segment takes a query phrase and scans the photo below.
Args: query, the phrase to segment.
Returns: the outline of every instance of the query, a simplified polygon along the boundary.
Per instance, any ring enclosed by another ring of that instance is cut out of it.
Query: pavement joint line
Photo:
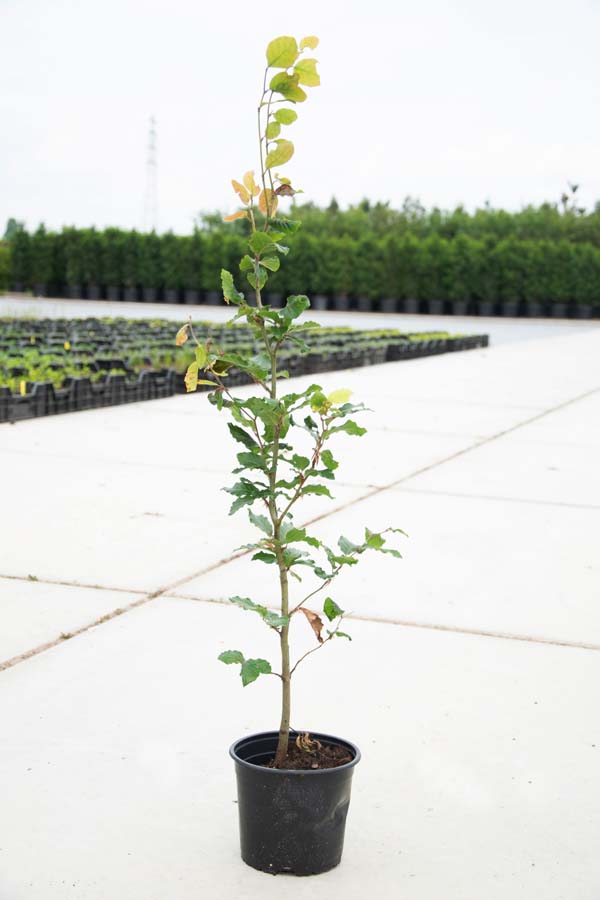
[[[422,622],[384,617],[373,617],[348,613],[344,615],[344,619],[348,620],[401,627],[444,632],[535,644],[547,645],[600,652],[600,644],[572,641],[565,641],[551,638],[537,637],[530,635],[483,629],[476,629],[432,623]],[[187,594],[170,593],[165,595],[163,599],[182,599],[188,601],[218,605],[231,608],[229,600],[199,597]]]
[[[94,590],[108,591],[113,592],[120,592],[130,594],[138,594],[146,596],[148,592],[144,590],[131,588],[117,587],[103,585],[82,583],[82,582],[45,578],[36,576],[31,578],[29,575],[10,575],[0,573],[0,580],[12,580],[30,583],[36,583]]]
[[[580,401],[600,391],[600,387],[596,387],[545,410],[493,435],[487,437],[442,459],[421,468],[387,485],[375,488],[369,492],[316,517],[304,523],[304,527],[330,517],[335,514],[373,497],[428,471],[462,456],[551,414]],[[77,636],[116,617],[124,614],[161,596],[169,595],[178,587],[248,554],[251,551],[241,551],[224,558],[191,575],[182,578],[100,618],[69,633],[69,639]],[[16,665],[64,642],[66,638],[58,637],[10,659],[0,663],[0,672]],[[573,646],[581,649],[600,650],[600,646],[537,639],[533,642],[557,644],[557,646]],[[532,642],[531,638],[466,630],[462,632],[506,639],[528,641]],[[429,625],[410,623],[403,623],[408,627],[418,627],[446,631],[455,631],[449,626]],[[404,624],[400,621],[390,620],[389,624]]]
[[[118,608],[100,617],[92,622],[82,626],[67,633],[63,632],[60,636],[52,640],[39,645],[4,661],[0,661],[0,672],[4,671],[14,666],[55,647],[96,627],[105,623],[147,603],[155,597],[151,595],[145,596],[123,607]]]
[[[541,500],[527,498],[513,497],[505,497],[498,495],[472,494],[461,492],[457,492],[437,490],[422,488],[401,487],[397,489],[404,493],[427,494],[435,496],[442,496],[466,499],[504,502],[555,507],[589,510],[600,510],[600,505],[596,504],[590,504],[574,503],[563,501]]]

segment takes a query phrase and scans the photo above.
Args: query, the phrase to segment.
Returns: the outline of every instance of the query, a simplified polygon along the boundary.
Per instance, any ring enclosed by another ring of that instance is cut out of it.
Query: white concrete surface
[[[4,514],[0,546],[0,663],[79,629],[136,600],[162,593],[138,607],[0,671],[0,899],[5,900],[188,900],[199,897],[273,898],[291,890],[302,900],[372,895],[416,900],[597,900],[599,893],[600,616],[598,430],[600,328],[590,323],[536,324],[491,349],[320,376],[326,387],[350,387],[372,410],[367,437],[339,440],[340,478],[334,505],[319,498],[303,514],[323,536],[354,535],[362,528],[398,524],[411,534],[401,541],[404,561],[368,557],[330,593],[356,617],[347,625],[355,640],[326,647],[298,670],[293,725],[342,733],[360,743],[364,758],[356,772],[344,861],[339,869],[319,878],[289,881],[255,873],[238,860],[234,778],[226,747],[236,736],[276,725],[277,681],[268,677],[242,690],[237,674],[215,661],[219,651],[231,647],[276,660],[274,636],[251,615],[215,602],[236,593],[269,599],[270,569],[227,556],[251,534],[243,515],[228,518],[227,475],[231,459],[219,414],[199,395],[0,426],[0,476]],[[294,625],[296,653],[311,646],[312,632]]]

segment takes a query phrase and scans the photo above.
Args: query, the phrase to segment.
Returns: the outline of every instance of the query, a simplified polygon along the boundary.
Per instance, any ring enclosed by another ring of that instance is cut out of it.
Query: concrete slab
[[[524,429],[518,434],[510,434],[448,462],[443,467],[423,473],[414,480],[413,487],[429,491],[455,492],[469,495],[519,499],[543,503],[550,502],[570,505],[593,506],[600,509],[600,481],[595,453],[591,447],[586,445],[554,443],[528,440],[528,431]]]
[[[4,727],[0,756],[1,893],[11,900],[82,898],[86,900],[157,900],[202,897],[278,898],[291,888],[301,900],[325,900],[333,895],[363,900],[366,882],[376,895],[426,900],[442,895],[463,900],[540,900],[593,900],[600,876],[596,837],[600,821],[600,803],[595,786],[600,740],[597,717],[600,653],[362,623],[354,625],[354,643],[327,647],[298,673],[293,720],[297,726],[343,733],[359,743],[365,757],[356,771],[343,865],[320,878],[281,881],[245,867],[239,860],[234,779],[226,747],[241,734],[275,726],[277,718],[277,681],[267,678],[242,690],[237,675],[214,659],[224,646],[270,654],[275,638],[248,614],[199,603],[164,598],[3,673],[0,715]]]
[[[140,597],[127,593],[0,578],[0,608],[2,612],[2,627],[0,631],[0,664],[42,645],[68,635],[107,614],[124,607]]]
[[[0,452],[2,471],[15,473],[4,485],[3,501],[11,512],[11,526],[3,537],[0,575],[35,576],[40,578],[140,591],[155,591],[230,556],[232,548],[253,538],[254,530],[244,517],[229,518],[230,497],[220,488],[233,480],[213,473],[118,462],[101,464],[96,461],[43,455],[22,456]],[[82,432],[89,422],[75,417],[65,419],[65,444],[69,445],[73,427]],[[319,515],[326,507],[325,498],[313,497],[307,505],[307,517]],[[340,487],[337,494],[339,506],[359,495],[361,489]],[[24,477],[31,502],[23,502]],[[42,433],[46,419],[32,422]],[[102,413],[94,426],[102,431]],[[136,441],[135,431],[129,431],[129,440]]]

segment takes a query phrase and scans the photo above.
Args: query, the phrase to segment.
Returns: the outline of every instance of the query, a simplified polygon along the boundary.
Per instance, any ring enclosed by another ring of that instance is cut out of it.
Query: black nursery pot
[[[288,770],[268,768],[261,764],[274,758],[278,737],[277,732],[265,732],[249,736],[235,742],[230,749],[230,754],[235,763],[238,790],[241,854],[243,861],[253,868],[273,874],[313,875],[327,871],[338,865],[342,857],[346,818],[350,800],[352,777],[355,765],[360,761],[360,750],[349,741],[328,735],[310,733],[323,744],[338,745],[350,751],[353,761],[335,768],[310,770]]]

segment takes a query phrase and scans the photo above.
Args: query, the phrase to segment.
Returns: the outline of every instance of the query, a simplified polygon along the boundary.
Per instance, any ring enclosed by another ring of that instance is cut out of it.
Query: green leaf
[[[329,433],[338,432],[344,432],[350,435],[361,436],[366,433],[367,429],[360,427],[353,420],[349,420],[342,425],[333,427],[329,429]]]
[[[259,528],[262,531],[269,536],[272,536],[272,528],[271,524],[268,519],[264,516],[255,514],[249,508],[248,512],[249,518],[252,524]]]
[[[321,452],[321,459],[323,463],[328,470],[334,470],[340,465],[334,458],[330,450],[326,449]]]
[[[238,461],[242,467],[250,469],[257,469],[265,471],[268,469],[263,458],[256,453],[252,452],[240,452],[237,456]]]
[[[228,650],[220,654],[218,658],[221,661],[226,664],[235,664],[233,663],[243,664],[244,660],[244,656],[240,651],[234,650]]]
[[[197,346],[195,349],[196,362],[197,362],[199,368],[204,368],[207,358],[207,352],[205,346]]]
[[[281,108],[274,113],[274,117],[276,121],[282,125],[289,125],[296,121],[298,117],[297,113],[293,110],[288,108]]]
[[[355,544],[345,537],[341,536],[338,541],[338,545],[344,554],[350,554],[354,552],[360,548]]]
[[[271,80],[270,85],[270,89],[282,95],[286,99],[292,102],[304,102],[307,98],[307,94],[303,89],[299,87],[299,77],[297,73],[290,75],[285,72],[279,72]]]
[[[300,58],[294,67],[294,73],[298,75],[299,83],[308,86],[320,86],[320,77],[316,70],[317,60],[310,58]]]
[[[292,157],[294,153],[294,146],[291,141],[283,139],[276,140],[276,148],[270,151],[267,155],[265,162],[265,169],[271,169],[280,166],[288,162]]]
[[[256,231],[249,240],[248,243],[253,252],[258,256],[263,252],[266,247],[273,245],[273,239],[269,234],[263,231]]]
[[[228,422],[228,427],[233,438],[237,441],[243,444],[250,450],[256,451],[259,450],[259,446],[255,440],[246,432],[238,426]]]
[[[367,546],[371,549],[379,550],[383,547],[385,543],[385,539],[379,533],[375,533],[371,532],[367,527],[365,530],[365,542]]]
[[[332,621],[339,616],[343,615],[344,612],[331,598],[327,597],[324,602],[323,610],[329,621]]]
[[[351,636],[346,633],[339,631],[336,630],[333,634],[333,636],[348,639],[349,641],[353,641],[352,640]]]
[[[261,259],[261,265],[273,272],[277,271],[280,267],[280,262],[279,257],[273,256],[271,257],[266,257]]]
[[[319,495],[323,495],[333,499],[331,494],[329,490],[326,486],[322,485],[315,484],[311,484],[304,487],[301,492],[302,495],[312,494]]]
[[[244,687],[256,680],[261,674],[272,674],[271,666],[269,662],[263,659],[247,659],[242,664],[241,673],[242,683]]]
[[[257,279],[256,274],[250,273],[247,274],[247,279],[251,285],[255,289],[262,289],[266,283],[268,279],[267,273],[265,269],[259,266],[259,274]]]
[[[267,63],[269,67],[280,68],[286,69],[294,65],[298,57],[299,51],[297,43],[295,38],[290,36],[282,36],[273,40],[268,44],[266,52]]]
[[[277,138],[280,133],[281,129],[281,125],[276,121],[270,121],[266,129],[266,139],[271,140]]]
[[[227,303],[232,302],[237,304],[244,300],[244,295],[238,291],[235,287],[232,274],[223,268],[221,271],[221,279],[224,298]]]
[[[282,533],[281,542],[291,543],[296,542],[305,542],[314,547],[320,547],[321,543],[317,538],[307,535],[305,529],[299,529],[291,526],[285,533]]]
[[[261,561],[267,564],[273,564],[277,561],[275,555],[263,551],[259,551],[251,557],[253,561]]]
[[[291,461],[294,468],[302,470],[306,469],[310,464],[310,459],[306,457],[296,454],[294,454]]]
[[[255,265],[255,260],[247,254],[242,257],[239,265],[240,271],[245,272],[254,271]]]
[[[286,305],[282,311],[281,315],[288,323],[302,314],[306,309],[310,307],[310,301],[308,297],[304,295],[294,295],[287,298]]]

